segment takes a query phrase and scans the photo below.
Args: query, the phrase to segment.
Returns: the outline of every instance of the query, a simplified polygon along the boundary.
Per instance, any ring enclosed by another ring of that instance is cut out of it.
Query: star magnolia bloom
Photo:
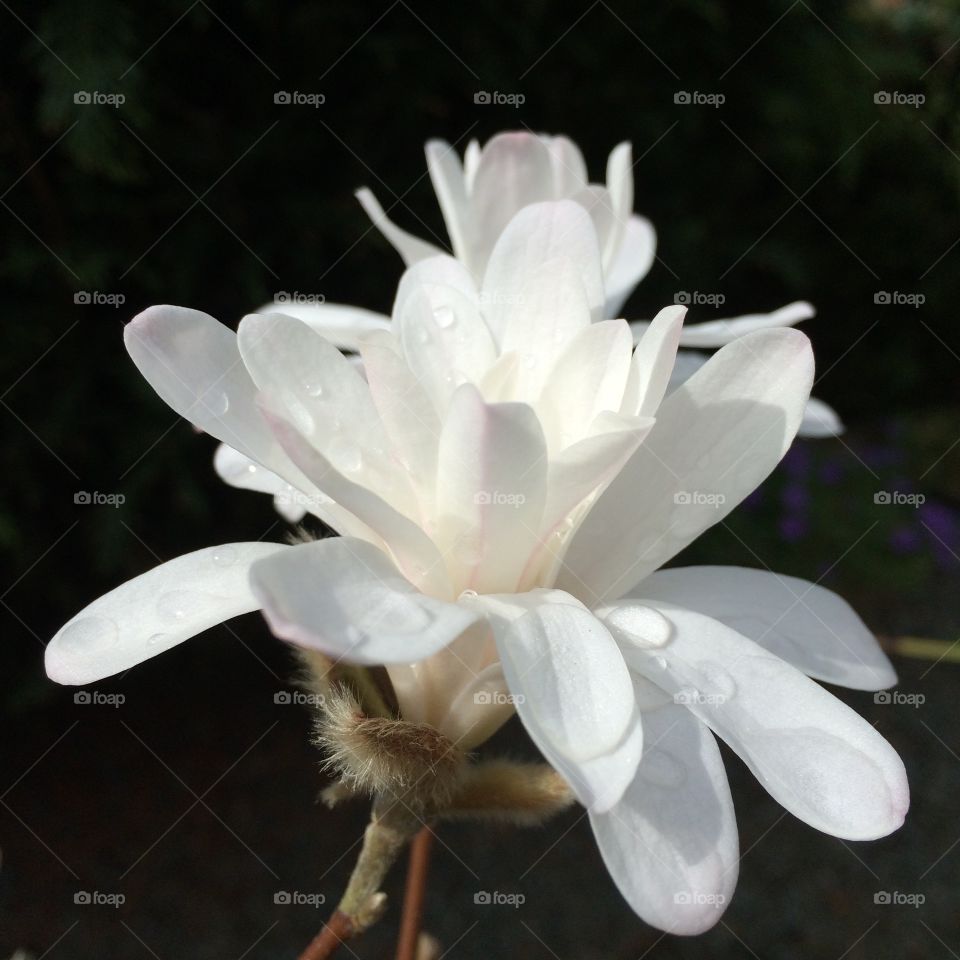
[[[617,317],[624,302],[653,265],[657,238],[650,220],[633,213],[632,147],[627,141],[616,146],[608,158],[605,185],[589,183],[586,165],[580,149],[566,137],[512,132],[496,135],[481,148],[475,139],[468,144],[462,163],[453,147],[439,139],[427,142],[425,150],[428,168],[456,258],[466,266],[476,282],[480,283],[498,237],[515,214],[525,206],[542,201],[570,199],[583,206],[591,216],[600,243],[605,289],[604,317]],[[681,348],[714,349],[757,329],[794,325],[815,315],[814,307],[801,300],[766,314],[753,314],[689,325],[681,332]],[[372,329],[386,329],[388,318],[367,309],[334,304],[282,304],[281,311],[305,320],[344,349],[355,349],[360,339]],[[363,188],[356,195],[373,223],[409,266],[444,252],[440,247],[412,235],[392,222],[370,190]],[[799,431],[800,436],[822,437],[840,434],[844,427],[833,409],[814,397],[808,403]],[[701,353],[684,354],[674,372],[673,386],[685,380],[705,359]],[[637,341],[650,323],[638,320],[632,324]],[[279,306],[269,303],[262,311],[275,312]]]
[[[341,537],[293,546],[249,542],[204,549],[159,566],[97,600],[62,629],[47,648],[47,673],[62,683],[86,683],[127,668],[229,617],[260,608],[277,637],[361,664],[386,664],[405,718],[431,724],[469,750],[491,734],[515,708],[535,742],[588,808],[601,852],[621,892],[640,917],[665,930],[692,934],[715,924],[737,881],[738,843],[733,807],[715,735],[737,752],[781,805],[818,829],[852,840],[883,836],[902,822],[909,797],[903,766],[893,748],[866,722],[809,678],[876,690],[896,681],[889,663],[861,621],[842,600],[818,586],[765,572],[733,568],[658,569],[709,526],[722,519],[767,476],[793,441],[812,382],[813,362],[808,340],[793,329],[758,330],[722,348],[691,378],[664,399],[681,333],[683,308],[669,307],[654,318],[634,352],[628,324],[605,319],[600,248],[590,216],[577,202],[528,205],[511,220],[489,258],[479,289],[465,265],[450,257],[429,258],[408,269],[398,289],[391,326],[359,344],[366,378],[330,343],[295,317],[257,314],[243,318],[236,335],[206,314],[174,307],[153,307],[126,326],[126,346],[143,374],[173,409],[227,444],[255,470],[284,478]]]

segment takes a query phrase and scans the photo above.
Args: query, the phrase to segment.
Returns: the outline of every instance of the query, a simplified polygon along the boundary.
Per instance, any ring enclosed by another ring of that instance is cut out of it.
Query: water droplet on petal
[[[204,603],[204,597],[199,594],[184,590],[174,590],[162,594],[157,601],[157,612],[160,617],[168,622],[175,623],[181,622],[198,609]]]
[[[149,637],[147,642],[149,646],[159,646],[169,641],[171,635],[166,633],[156,633]]]
[[[604,617],[604,621],[615,633],[618,639],[643,648],[653,648],[665,646],[670,640],[672,628],[666,617],[656,609],[640,604],[632,603],[617,607]]]
[[[317,380],[305,380],[303,383],[303,387],[308,396],[320,398],[324,392],[323,384]]]
[[[667,661],[665,657],[661,656],[657,656],[653,659],[659,669],[665,670],[667,667]]]
[[[230,401],[229,397],[223,390],[210,389],[200,397],[200,404],[211,414],[218,417],[224,416],[229,411]]]
[[[458,601],[470,601],[476,599],[478,595],[477,591],[470,589],[465,590],[458,596]]]
[[[328,453],[330,459],[339,470],[346,472],[355,472],[360,470],[363,465],[363,454],[359,445],[355,442],[343,437],[335,437],[331,443]]]
[[[93,648],[100,650],[113,646],[119,640],[119,633],[117,625],[114,621],[103,617],[92,616],[80,619],[66,626],[59,637],[58,645],[68,651],[81,653]]]
[[[434,309],[433,313],[434,319],[438,327],[445,329],[450,328],[456,322],[456,318],[452,310],[449,306],[442,306]]]
[[[737,694],[737,684],[732,675],[720,664],[714,661],[706,661],[700,664],[700,671],[705,681],[710,696],[722,700],[732,699]]]

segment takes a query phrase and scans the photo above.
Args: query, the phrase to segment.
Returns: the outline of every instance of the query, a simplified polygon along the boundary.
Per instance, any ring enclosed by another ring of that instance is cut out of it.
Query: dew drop
[[[709,689],[709,695],[727,700],[731,699],[737,694],[737,684],[731,674],[720,664],[714,661],[705,661],[699,667]]]
[[[639,604],[628,604],[613,609],[603,620],[614,630],[618,638],[642,648],[659,647],[665,646],[671,638],[671,626],[668,620],[658,611],[650,607]]]
[[[207,411],[215,416],[222,417],[228,412],[230,405],[229,397],[225,392],[217,390],[209,390],[200,397],[200,402]]]
[[[665,657],[661,656],[657,656],[653,659],[659,669],[665,670],[667,667],[667,661]]]
[[[477,591],[470,589],[465,590],[458,596],[458,601],[470,601],[476,599],[478,595]]]
[[[78,620],[65,627],[59,637],[58,645],[68,651],[84,652],[92,648],[100,650],[113,646],[119,640],[119,633],[117,625],[113,620],[101,617],[92,616]]]
[[[433,314],[437,326],[443,329],[447,329],[453,326],[456,322],[456,318],[452,310],[449,306],[442,306],[434,309]]]
[[[344,437],[335,437],[331,443],[329,451],[330,460],[341,470],[347,472],[355,472],[360,470],[363,465],[363,456],[360,446],[356,443]]]
[[[149,646],[158,646],[164,644],[169,641],[171,635],[170,634],[159,632],[161,633],[156,633],[149,637],[147,642]]]
[[[323,384],[319,381],[315,380],[305,380],[303,383],[303,387],[308,396],[318,398],[323,396],[324,390]]]
[[[169,622],[178,623],[184,620],[202,604],[203,599],[201,595],[184,590],[174,590],[162,594],[157,601],[157,612],[161,618]]]

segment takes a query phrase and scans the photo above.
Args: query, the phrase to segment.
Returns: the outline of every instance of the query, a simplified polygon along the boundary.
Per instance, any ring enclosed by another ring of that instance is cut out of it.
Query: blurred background
[[[648,317],[682,293],[699,294],[692,321],[772,309],[797,298],[813,301],[819,314],[804,325],[818,356],[817,394],[837,408],[849,428],[840,439],[799,442],[764,488],[681,559],[774,568],[839,589],[892,648],[902,682],[898,700],[840,691],[905,757],[915,798],[907,827],[879,843],[849,844],[820,835],[784,813],[728,753],[744,854],[738,895],[715,931],[695,941],[660,935],[633,916],[606,875],[579,809],[536,830],[440,827],[425,925],[455,957],[945,957],[960,951],[956,890],[960,874],[960,738],[957,727],[960,542],[960,335],[956,314],[960,260],[960,2],[679,1],[644,6],[619,1],[440,4],[158,0],[152,4],[0,1],[0,279],[6,316],[0,395],[6,480],[0,511],[2,642],[0,646],[0,958],[21,948],[38,958],[290,958],[305,946],[342,890],[366,816],[361,804],[330,812],[314,804],[324,780],[309,742],[310,714],[288,698],[292,656],[250,615],[97,687],[89,703],[44,678],[42,644],[86,602],[158,562],[211,543],[285,536],[268,498],[223,487],[210,468],[214,443],[174,416],[140,378],[122,348],[122,324],[149,304],[169,302],[201,309],[229,323],[285,290],[388,311],[402,264],[352,198],[357,186],[371,186],[399,225],[441,242],[446,237],[422,158],[424,140],[440,136],[459,146],[509,128],[567,134],[579,144],[597,181],[616,142],[633,141],[637,208],[657,226],[659,259],[626,306],[628,318]],[[390,956],[397,900],[384,923],[350,948],[361,957]],[[515,722],[487,749],[520,757],[534,752]],[[480,889],[525,895],[520,908],[473,903]],[[81,491],[111,495],[121,506],[76,502]],[[875,903],[885,891],[912,896],[914,905]],[[316,103],[275,103],[277,92],[299,92]],[[281,892],[303,892],[312,903],[279,903]]]

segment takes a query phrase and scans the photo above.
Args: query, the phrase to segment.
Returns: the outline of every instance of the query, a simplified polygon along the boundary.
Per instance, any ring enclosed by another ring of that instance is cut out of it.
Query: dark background
[[[445,235],[423,162],[422,142],[437,135],[460,145],[510,127],[567,134],[582,146],[594,179],[602,179],[607,151],[624,138],[634,143],[637,209],[658,227],[659,261],[626,306],[628,317],[648,317],[682,290],[724,295],[724,307],[692,310],[691,320],[774,308],[796,298],[813,300],[820,313],[805,325],[819,358],[817,393],[836,407],[851,429],[839,440],[802,442],[759,494],[695,546],[685,560],[765,566],[820,581],[848,595],[878,634],[955,641],[960,623],[957,271],[960,263],[960,3],[675,0],[671,3],[383,4],[158,1],[149,5],[0,2],[0,277],[5,315],[0,400],[6,482],[0,513],[3,631],[0,646],[0,958],[22,947],[38,958],[294,957],[343,888],[365,816],[360,806],[329,813],[312,802],[321,784],[305,709],[273,703],[291,675],[291,657],[254,616],[232,623],[97,688],[127,698],[121,707],[82,705],[43,676],[42,645],[68,617],[105,590],[158,562],[210,543],[285,536],[267,498],[225,488],[209,468],[214,444],[177,419],[139,377],[122,348],[121,324],[153,302],[200,307],[231,324],[279,291],[302,291],[387,311],[402,266],[351,197],[356,186],[371,186],[399,224],[442,243]],[[960,873],[958,666],[936,652],[926,659],[897,658],[903,693],[925,698],[921,706],[876,704],[870,694],[842,694],[902,751],[915,798],[906,828],[877,844],[842,844],[787,817],[730,757],[744,855],[739,893],[715,931],[696,941],[661,936],[630,914],[604,873],[580,810],[534,831],[441,827],[426,925],[456,957],[948,957],[960,950],[956,889]],[[389,956],[397,902],[381,926],[355,947],[361,957]],[[476,890],[524,893],[520,909],[474,905]],[[275,905],[278,890],[324,893],[328,907]],[[124,894],[123,907],[75,905],[78,890]],[[279,90],[324,94],[322,107],[274,104]],[[75,505],[77,491],[123,494],[123,507]],[[523,95],[521,108],[474,104],[479,90]],[[519,755],[531,749],[512,725],[489,749]],[[725,95],[722,107],[674,104],[679,90]],[[878,490],[922,495],[922,507],[876,505]],[[875,905],[879,890],[924,896],[922,907]],[[124,95],[122,106],[75,104],[77,91]],[[875,103],[879,91],[925,97],[921,106]],[[882,291],[924,298],[921,306],[876,303]],[[81,292],[124,300],[117,306],[74,303]]]

